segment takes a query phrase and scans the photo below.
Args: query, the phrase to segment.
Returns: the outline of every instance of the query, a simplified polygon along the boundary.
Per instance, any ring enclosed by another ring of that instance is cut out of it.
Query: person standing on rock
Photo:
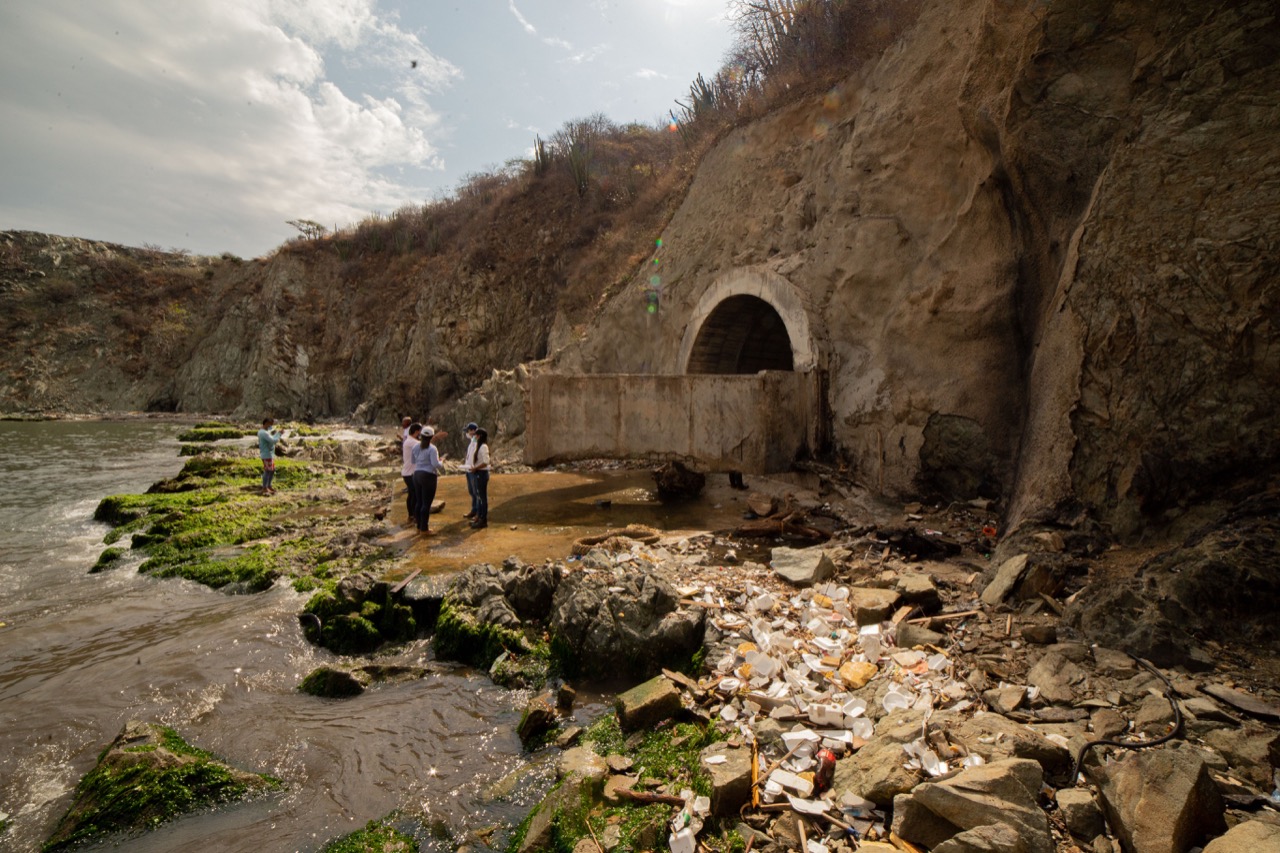
[[[417,423],[410,423],[401,442],[402,458],[402,478],[405,482],[407,491],[406,495],[407,517],[411,523],[416,523],[417,513],[417,494],[413,476],[415,468],[413,457],[413,452],[419,445],[418,438],[423,427]]]
[[[435,534],[429,528],[429,519],[438,484],[438,476],[444,470],[437,450],[433,443],[436,434],[432,428],[428,426],[420,430],[418,445],[412,452],[412,459],[414,466],[413,479],[415,491],[417,527],[420,533],[430,536]]]
[[[401,446],[408,436],[408,431],[413,422],[412,417],[406,416],[402,418],[400,427],[398,431],[398,440]]]
[[[476,433],[479,428],[475,422],[469,422],[464,429],[469,441],[464,457],[463,470],[465,474],[468,493],[471,499],[471,505],[468,513],[462,517],[466,519],[474,519],[477,514],[477,499],[474,472],[474,463],[477,447]]]
[[[274,495],[276,491],[272,485],[275,469],[276,447],[284,434],[278,429],[274,429],[275,422],[273,418],[268,417],[263,420],[262,427],[257,433],[261,460],[263,468],[262,483],[262,495]]]
[[[487,492],[490,475],[490,452],[488,444],[488,434],[486,430],[478,428],[475,433],[476,450],[474,455],[472,467],[472,474],[475,478],[475,517],[470,524],[473,529],[482,529],[487,527],[488,505],[488,497]]]

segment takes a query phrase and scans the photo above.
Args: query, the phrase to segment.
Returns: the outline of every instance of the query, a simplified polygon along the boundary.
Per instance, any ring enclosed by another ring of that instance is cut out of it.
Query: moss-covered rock
[[[437,657],[446,660],[454,660],[488,670],[505,650],[520,654],[531,654],[534,649],[533,644],[520,632],[491,623],[483,622],[469,609],[446,598],[442,605],[437,621],[433,644]]]
[[[489,675],[495,684],[510,689],[537,689],[546,684],[551,675],[551,664],[549,648],[544,644],[538,644],[530,654],[514,654],[504,653],[490,666]]]
[[[234,769],[211,755],[186,743],[173,729],[154,724],[131,721],[99,758],[97,765],[78,784],[73,802],[45,844],[44,851],[61,850],[87,839],[118,832],[137,832],[149,829],[186,812],[211,804],[239,800],[256,793],[281,788],[280,780]]]
[[[406,642],[417,636],[417,624],[412,608],[395,600],[391,593],[391,584],[376,579],[369,573],[360,573],[337,581],[329,581],[310,598],[304,609],[304,614],[315,619],[304,620],[306,637],[311,641],[340,654],[365,654],[375,650],[384,643]]]
[[[665,825],[677,810],[674,806],[623,801],[615,805],[600,802],[598,788],[574,781],[567,757],[561,767],[562,780],[522,821],[507,844],[507,853],[533,853],[545,850],[568,853],[584,838],[606,839],[606,832],[616,833],[615,851],[619,853],[656,849],[666,839]],[[635,767],[643,767],[645,778],[671,792],[689,789],[700,795],[711,795],[711,781],[704,773],[699,759],[701,750],[723,737],[713,725],[679,724],[664,728],[655,728],[628,739],[623,734],[614,713],[603,715],[583,735],[582,740],[598,756],[626,755]],[[700,844],[719,853],[741,851],[745,842],[731,829],[733,822],[712,817],[699,837]]]
[[[364,692],[365,686],[364,680],[355,673],[329,666],[323,666],[314,670],[305,677],[298,687],[299,691],[311,695],[324,698],[346,698],[358,695]]]
[[[98,573],[113,567],[125,555],[125,549],[117,547],[107,547],[100,555],[94,566],[90,569],[90,573]]]
[[[383,821],[370,821],[364,828],[329,842],[322,849],[322,853],[417,853],[419,846],[416,840]]]
[[[242,593],[266,590],[280,576],[325,578],[344,575],[392,555],[357,535],[356,525],[367,526],[367,517],[354,507],[350,518],[327,510],[323,515],[310,512],[310,495],[340,496],[340,501],[377,490],[360,471],[329,463],[278,460],[276,478],[281,494],[265,499],[260,493],[261,462],[252,456],[220,450],[192,457],[176,477],[156,483],[146,494],[113,495],[102,500],[94,517],[113,526],[105,541],[110,545],[128,536],[134,549],[146,555],[138,570],[160,577],[182,577],[230,592]]]
[[[225,439],[234,439],[257,434],[255,430],[224,424],[201,424],[179,434],[177,438],[181,442],[210,442]]]

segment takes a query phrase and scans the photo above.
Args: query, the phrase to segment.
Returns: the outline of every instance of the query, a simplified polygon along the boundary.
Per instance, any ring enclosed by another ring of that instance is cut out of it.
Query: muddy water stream
[[[464,831],[519,818],[528,810],[540,785],[510,782],[510,774],[528,765],[513,731],[525,696],[496,688],[484,676],[461,667],[422,681],[376,687],[350,701],[319,700],[295,692],[301,677],[333,656],[304,642],[295,619],[306,598],[283,583],[257,596],[227,596],[186,581],[150,579],[127,567],[97,575],[86,573],[102,549],[105,527],[92,521],[93,508],[107,494],[142,490],[181,467],[173,423],[0,423],[0,813],[8,813],[11,826],[0,838],[0,850],[36,851],[66,809],[74,786],[128,719],[156,720],[174,727],[191,742],[243,767],[284,779],[286,791],[252,803],[188,816],[123,844],[127,850],[315,851],[330,839],[398,809]],[[565,556],[576,537],[635,521],[667,529],[724,527],[740,514],[740,504],[701,502],[673,514],[648,499],[645,472],[500,474],[492,479],[490,529],[472,532],[460,519],[468,503],[462,477],[442,477],[441,496],[449,505],[434,521],[441,534],[427,541],[407,529],[396,534],[412,565],[434,573],[517,554],[529,561]],[[417,641],[386,662],[422,663],[431,658],[427,641]],[[390,520],[403,523],[403,502],[398,502]],[[598,697],[579,717],[600,713]]]

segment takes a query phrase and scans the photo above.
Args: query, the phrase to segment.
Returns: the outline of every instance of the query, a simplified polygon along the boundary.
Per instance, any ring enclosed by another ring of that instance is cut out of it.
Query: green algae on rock
[[[100,554],[98,559],[94,566],[90,569],[90,574],[101,572],[116,565],[125,554],[125,549],[116,547],[108,547]]]
[[[62,850],[81,841],[115,832],[138,832],[150,829],[179,815],[204,806],[243,799],[254,794],[279,789],[283,784],[273,777],[241,771],[224,764],[209,753],[189,745],[173,729],[156,724],[130,721],[101,755],[96,766],[78,783],[72,804],[42,849],[46,851]]]
[[[146,494],[111,495],[100,501],[94,519],[113,525],[105,540],[109,545],[131,536],[131,546],[147,556],[138,570],[159,577],[184,577],[212,587],[237,592],[257,592],[270,587],[277,577],[316,578],[307,585],[344,575],[390,555],[353,534],[353,525],[366,523],[359,507],[344,517],[329,510],[332,504],[358,506],[355,499],[379,490],[379,473],[325,462],[279,459],[276,478],[281,494],[268,499],[259,494],[261,470],[258,459],[220,450],[191,457],[176,477],[156,483]],[[327,505],[324,513],[314,511],[319,502]]]
[[[418,626],[412,608],[393,599],[389,582],[377,580],[372,574],[361,572],[336,581],[327,581],[305,604],[304,614],[313,618],[304,620],[307,639],[339,654],[366,654],[386,643],[408,642],[417,636]]]
[[[255,435],[256,430],[226,424],[200,424],[179,434],[177,438],[181,442],[209,442],[227,439],[233,439]]]
[[[384,822],[370,821],[364,828],[329,842],[322,849],[322,853],[417,853],[419,846],[416,840]]]
[[[515,829],[506,847],[506,853],[530,853],[541,850],[570,853],[581,839],[612,837],[608,846],[617,853],[655,849],[666,836],[666,825],[676,808],[665,804],[622,800],[612,804],[601,799],[600,784],[579,784],[562,764],[562,778]],[[628,739],[620,729],[616,715],[610,711],[584,731],[582,742],[599,756],[626,755],[635,767],[641,768],[648,785],[673,792],[689,789],[700,795],[710,794],[710,781],[702,771],[698,753],[722,737],[713,724],[699,725],[685,724],[656,728]],[[743,839],[730,829],[731,823],[712,818],[707,821],[708,830],[698,840],[710,850],[726,853],[743,849]]]
[[[440,610],[433,642],[437,657],[467,663],[480,668],[489,669],[506,650],[531,655],[535,650],[535,645],[520,632],[478,619],[470,608],[458,606],[447,597]]]

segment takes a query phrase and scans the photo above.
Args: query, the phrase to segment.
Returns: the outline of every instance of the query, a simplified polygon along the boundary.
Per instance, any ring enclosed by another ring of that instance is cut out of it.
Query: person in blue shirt
[[[276,447],[284,434],[278,429],[273,429],[275,420],[269,417],[264,419],[262,427],[258,432],[259,449],[263,467],[262,484],[262,495],[272,495],[277,492],[272,486],[275,468]]]
[[[443,472],[443,465],[433,441],[436,436],[444,437],[445,433],[436,433],[430,426],[424,426],[421,430],[417,447],[412,449],[411,456],[414,467],[413,480],[417,504],[417,528],[423,535],[430,536],[435,534],[429,528],[429,519],[438,483],[438,475]]]

